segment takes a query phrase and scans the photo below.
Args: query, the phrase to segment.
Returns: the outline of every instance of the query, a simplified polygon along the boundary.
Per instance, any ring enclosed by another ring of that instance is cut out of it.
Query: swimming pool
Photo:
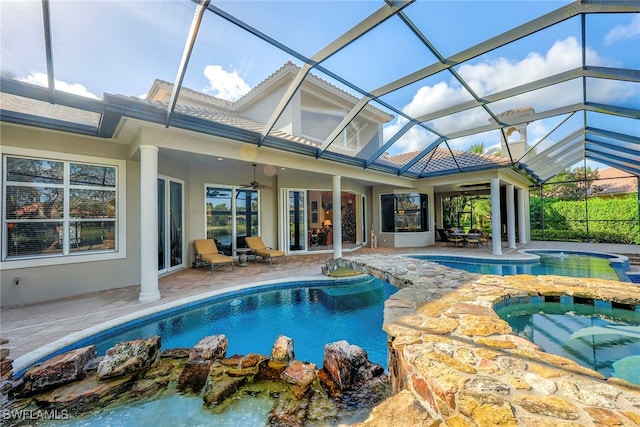
[[[509,323],[515,334],[525,337],[546,352],[562,356],[597,371],[606,377],[614,377],[621,378],[633,383],[640,384],[640,370],[637,365],[640,361],[640,313],[628,307],[623,308],[606,301],[591,300],[580,303],[580,299],[567,296],[561,297],[531,297],[525,302],[515,299],[504,301],[494,307],[497,314]]]
[[[205,336],[223,334],[228,338],[227,356],[238,354],[260,353],[268,356],[277,337],[283,334],[293,339],[295,358],[322,366],[325,344],[341,340],[360,346],[367,352],[369,360],[387,368],[387,334],[382,330],[384,301],[397,291],[395,287],[378,279],[363,275],[351,278],[279,283],[229,292],[182,305],[121,324],[79,340],[41,359],[73,349],[95,344],[100,356],[118,342],[160,335],[163,349],[191,347]],[[267,416],[274,404],[273,398],[263,394],[240,399],[231,399],[228,407],[221,412],[208,410],[202,405],[202,396],[194,396],[168,391],[148,400],[125,402],[108,406],[71,419],[67,422],[56,421],[55,426],[102,426],[157,425],[266,425]],[[364,421],[366,413],[357,409],[338,414],[342,421]],[[44,420],[42,426],[55,425]]]
[[[226,293],[152,314],[117,325],[77,341],[41,358],[40,361],[76,348],[94,344],[100,356],[118,342],[160,335],[163,350],[170,348],[191,347],[204,337],[210,335],[225,334],[229,341],[227,355],[255,353],[270,355],[273,344],[279,335],[285,335],[293,339],[296,359],[315,363],[322,367],[324,345],[341,339],[364,348],[371,361],[386,367],[387,363],[386,333],[382,330],[383,302],[398,289],[385,282],[368,276],[347,279],[278,283],[256,289],[252,288]]]
[[[626,274],[628,270],[628,259],[611,254],[563,251],[526,251],[525,253],[536,256],[530,259],[512,260],[476,258],[472,258],[456,256],[416,255],[415,258],[435,262],[449,267],[463,270],[473,273],[483,274],[508,275],[524,274],[535,275],[556,275],[574,277],[587,277],[632,282]]]

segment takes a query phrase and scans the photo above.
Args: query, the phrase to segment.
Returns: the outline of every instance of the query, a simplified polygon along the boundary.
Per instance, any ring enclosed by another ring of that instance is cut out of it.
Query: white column
[[[516,242],[515,231],[515,208],[514,187],[513,183],[506,186],[506,193],[507,215],[507,226],[508,246],[511,250],[517,248]]]
[[[502,255],[501,230],[500,200],[500,179],[492,179],[490,184],[491,186],[491,200],[492,222],[492,255]]]
[[[341,203],[341,176],[332,176],[333,189],[332,187],[333,195],[332,199],[333,207],[333,256],[335,260],[342,256],[342,226]]]
[[[527,242],[526,217],[527,213],[525,211],[525,190],[520,188],[516,191],[518,203],[518,220],[519,240],[518,238],[520,244],[526,244]]]
[[[140,235],[141,289],[138,302],[152,302],[161,298],[158,285],[158,255],[157,251],[158,243],[158,198],[157,194],[158,190],[157,182],[158,174],[158,148],[150,145],[140,145],[140,212],[141,216],[140,227]]]

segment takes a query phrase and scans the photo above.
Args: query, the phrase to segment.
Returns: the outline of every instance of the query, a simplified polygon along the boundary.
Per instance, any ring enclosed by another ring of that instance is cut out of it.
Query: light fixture
[[[331,220],[327,219],[325,219],[323,223],[323,226],[326,227],[330,227],[332,224]]]

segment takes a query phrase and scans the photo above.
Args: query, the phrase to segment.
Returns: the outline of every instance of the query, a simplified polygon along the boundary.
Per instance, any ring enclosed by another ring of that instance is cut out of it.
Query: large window
[[[109,251],[114,252],[118,247],[117,232],[117,166],[14,156],[4,156],[3,197],[3,259],[51,256],[65,256]]]
[[[381,226],[382,232],[423,232],[429,230],[428,211],[428,195],[417,193],[405,193],[397,194],[381,195],[381,202],[382,222]]]

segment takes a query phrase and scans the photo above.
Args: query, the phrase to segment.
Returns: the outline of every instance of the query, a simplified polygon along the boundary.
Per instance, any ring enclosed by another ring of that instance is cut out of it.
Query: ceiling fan
[[[261,184],[257,181],[256,176],[256,170],[257,164],[253,164],[253,182],[252,180],[249,184],[243,185],[242,184],[241,188],[250,188],[254,190],[271,188],[270,186]]]

